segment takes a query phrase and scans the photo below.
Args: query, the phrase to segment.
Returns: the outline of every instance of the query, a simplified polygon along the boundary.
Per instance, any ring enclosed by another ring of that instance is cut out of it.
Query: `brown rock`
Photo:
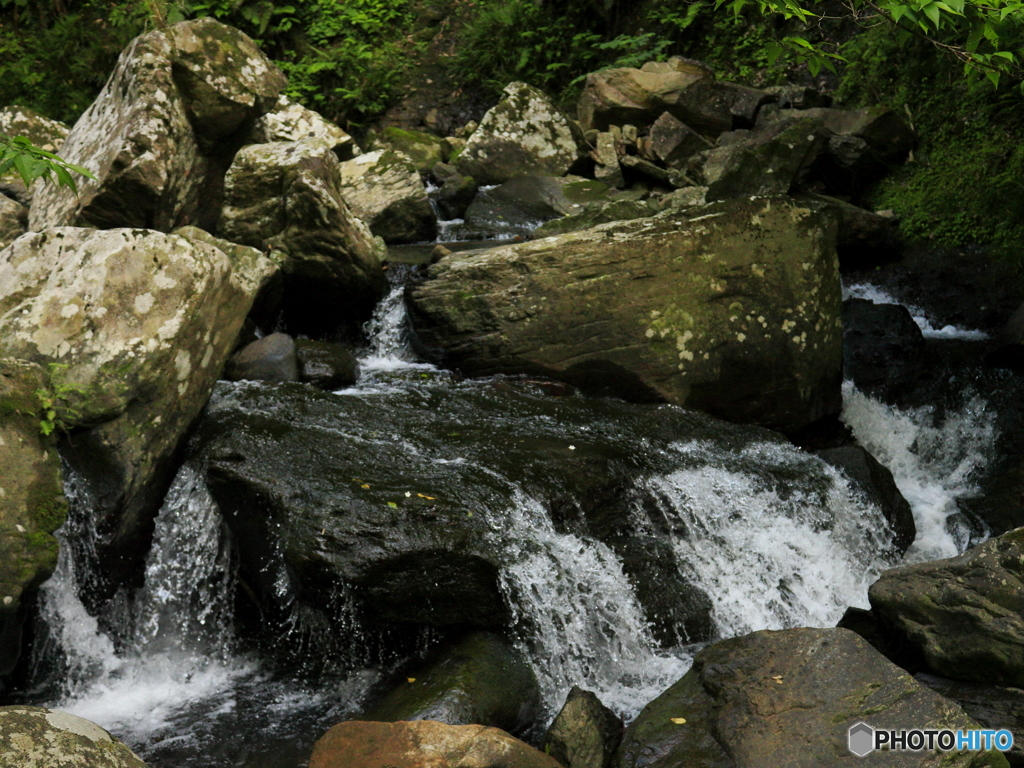
[[[555,760],[498,729],[476,725],[452,726],[431,721],[388,723],[349,721],[334,726],[316,743],[308,768],[563,768]]]

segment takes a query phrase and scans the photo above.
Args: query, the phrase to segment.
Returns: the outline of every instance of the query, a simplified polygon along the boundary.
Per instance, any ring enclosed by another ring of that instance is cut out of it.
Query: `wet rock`
[[[25,235],[3,252],[0,268],[0,354],[58,368],[51,373],[52,384],[67,394],[61,421],[76,433],[63,455],[79,473],[92,497],[98,535],[96,572],[103,582],[84,590],[90,599],[103,600],[110,582],[120,584],[145,553],[148,526],[167,486],[182,436],[205,403],[259,289],[277,270],[274,264],[253,249],[239,249],[230,256],[206,243],[146,230],[97,230],[57,228]]]
[[[528,236],[542,223],[565,215],[578,213],[592,206],[592,200],[600,198],[607,189],[604,184],[579,177],[542,177],[524,176],[507,181],[495,188],[481,192],[465,212],[465,222],[457,230],[461,239],[476,239],[513,234]]]
[[[341,193],[354,215],[366,223],[374,234],[388,243],[429,241],[436,237],[436,218],[418,170],[410,158],[394,150],[378,150],[357,157],[341,165]]]
[[[844,446],[816,451],[816,455],[837,468],[859,488],[867,501],[882,510],[893,534],[893,547],[902,555],[916,539],[916,527],[910,505],[898,489],[891,472],[860,446]]]
[[[964,711],[984,728],[997,730],[1008,729],[1015,735],[1015,742],[1011,750],[1005,754],[1011,768],[1024,767],[1024,746],[1017,735],[1024,732],[1024,690],[1013,688],[956,681],[922,673],[914,676],[917,680],[943,696],[956,702]]]
[[[841,272],[869,269],[898,258],[902,249],[902,243],[899,231],[899,220],[889,212],[885,214],[872,212],[838,199],[821,195],[806,195],[799,198],[830,212],[838,219],[837,248]]]
[[[479,187],[476,181],[471,177],[462,175],[455,167],[444,163],[438,163],[433,167],[432,174],[440,187],[435,194],[435,199],[441,219],[447,221],[462,218],[466,210],[476,197]]]
[[[561,176],[567,173],[580,157],[580,137],[565,115],[558,110],[543,93],[523,83],[514,82],[505,88],[502,101],[488,112],[470,137],[464,150],[449,160],[459,171],[485,185],[498,184],[520,176]]]
[[[121,742],[94,723],[66,712],[44,708],[21,706],[0,707],[0,741],[3,751],[0,757],[4,766],[23,768],[54,768],[58,766],[88,766],[92,768],[146,768],[146,764]]]
[[[299,381],[299,372],[295,341],[287,334],[275,333],[252,342],[236,353],[229,359],[224,372],[224,378],[230,381],[248,380],[269,381]]]
[[[330,332],[345,323],[355,324],[366,321],[386,286],[380,263],[382,249],[362,222],[348,209],[338,182],[339,163],[333,151],[317,139],[247,146],[238,153],[225,179],[225,204],[217,233],[224,239],[277,253],[282,262],[285,317],[293,330],[309,333]]]
[[[63,159],[87,168],[98,178],[80,180],[78,193],[57,185],[43,185],[36,194],[30,213],[30,229],[36,231],[59,225],[150,228],[166,231],[191,223],[213,231],[219,211],[222,179],[231,159],[253,122],[273,107],[286,82],[283,75],[245,34],[206,17],[150,32],[135,39],[123,53],[104,89],[71,130],[60,152]]]
[[[574,686],[570,691],[563,706],[542,739],[541,749],[567,768],[609,768],[614,754],[622,738],[623,726],[621,719],[601,703],[595,694]]]
[[[441,138],[433,134],[418,131],[406,130],[394,127],[385,127],[374,138],[373,143],[374,149],[391,149],[404,155],[410,159],[417,170],[423,173],[430,172],[436,164],[442,162],[444,158]]]
[[[343,346],[327,342],[299,340],[296,344],[299,380],[313,385],[325,390],[332,391],[354,385],[359,375],[359,365],[354,355]]]
[[[522,733],[532,725],[540,710],[540,692],[535,675],[527,659],[499,636],[492,633],[476,632],[449,646],[445,646],[420,663],[401,672],[401,680],[396,687],[362,713],[361,719],[386,722],[428,720],[454,725],[481,725],[495,727],[513,733]]]
[[[667,768],[684,765],[688,768],[759,768],[767,764],[831,766],[869,764],[892,766],[1006,766],[1005,759],[993,749],[990,753],[892,752],[859,758],[848,750],[848,728],[862,720],[877,728],[904,729],[908,727],[966,729],[978,727],[956,704],[943,698],[896,667],[854,633],[841,629],[792,629],[778,632],[762,631],[712,644],[696,655],[693,666],[684,677],[647,706],[627,729],[614,764],[620,768]]]
[[[872,610],[892,633],[919,649],[932,673],[955,679],[1016,687],[1024,687],[1024,528],[1018,528],[952,558],[886,570],[869,591]]]
[[[986,362],[996,367],[1013,369],[1018,370],[1024,367],[1024,303],[1013,314],[996,337],[993,347],[986,356]]]
[[[272,109],[255,121],[251,131],[246,138],[245,144],[260,144],[278,142],[289,142],[313,139],[318,139],[327,144],[340,160],[347,160],[362,153],[353,138],[339,127],[324,118],[318,113],[292,101],[288,97],[281,95]]]
[[[0,194],[0,251],[26,231],[28,209],[23,205],[10,197]]]
[[[903,392],[914,385],[927,363],[925,342],[920,329],[904,305],[878,304],[862,299],[850,298],[842,303],[843,337],[843,361],[845,376],[851,379],[860,390],[891,402],[899,398]]]
[[[47,439],[41,433],[39,392],[47,390],[50,385],[46,370],[34,363],[7,358],[0,360],[0,466],[4,467],[0,481],[0,629],[0,677],[10,673],[21,655],[21,629],[27,613],[25,602],[51,574],[56,564],[58,544],[52,533],[63,523],[67,508],[62,488],[60,461],[54,438]]]
[[[421,342],[439,360],[471,376],[511,373],[544,374],[593,391],[639,401],[667,401],[700,409],[729,420],[792,432],[838,409],[841,348],[838,275],[831,221],[783,197],[724,202],[682,214],[670,211],[653,218],[602,225],[587,231],[479,252],[459,253],[429,268],[426,281],[409,291],[411,320]],[[743,300],[722,301],[723,296],[743,296]],[[612,317],[604,309],[616,306]]]
[[[310,768],[380,768],[385,765],[394,768],[548,768],[562,768],[555,760],[498,729],[476,725],[454,726],[428,721],[389,723],[350,721],[333,726],[316,744],[309,764]]]
[[[535,237],[547,237],[587,229],[604,223],[629,220],[648,217],[657,212],[657,207],[646,201],[623,200],[607,203],[599,208],[569,215],[546,222],[534,231]]]
[[[751,135],[749,139],[717,147],[709,152],[702,168],[708,200],[718,200],[750,195],[787,194],[799,182],[826,146],[829,136],[818,120],[807,119],[793,122],[781,121],[765,132]]]

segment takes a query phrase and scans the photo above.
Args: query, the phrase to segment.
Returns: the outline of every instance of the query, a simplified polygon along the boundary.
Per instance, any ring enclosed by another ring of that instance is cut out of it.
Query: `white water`
[[[922,309],[911,305],[905,305],[925,338],[975,340],[984,340],[990,337],[985,331],[962,329],[952,325],[946,325],[940,328],[935,328]],[[856,284],[843,287],[843,299],[852,298],[858,298],[865,299],[877,304],[893,304],[897,305],[904,304],[880,287],[869,284]]]

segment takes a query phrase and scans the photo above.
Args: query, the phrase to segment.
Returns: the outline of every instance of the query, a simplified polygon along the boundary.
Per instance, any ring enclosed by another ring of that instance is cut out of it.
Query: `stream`
[[[111,637],[86,611],[76,594],[87,575],[79,571],[91,539],[90,502],[72,476],[65,481],[73,509],[62,531],[58,570],[41,591],[43,633],[34,646],[35,684],[27,698],[96,721],[130,745],[153,768],[304,766],[314,742],[329,726],[358,713],[369,690],[402,661],[373,653],[357,620],[341,634],[337,668],[314,676],[270,661],[237,634],[232,621],[238,555],[197,463],[186,460],[159,512],[142,588],[106,622],[122,629]],[[620,440],[645,468],[636,482],[639,493],[656,503],[631,509],[639,531],[655,517],[667,521],[671,550],[680,573],[710,597],[716,636],[724,638],[760,629],[835,625],[848,606],[867,607],[867,589],[881,571],[896,564],[881,512],[867,503],[836,469],[783,441],[747,441],[739,451],[724,450],[714,441],[696,439],[657,444],[623,426]],[[611,708],[628,719],[687,670],[696,646],[663,647],[656,642],[620,558],[606,543],[554,522],[544,503],[487,456],[492,436],[483,430],[480,445],[451,460],[492,481],[503,492],[487,513],[494,516],[493,540],[505,553],[499,582],[513,618],[514,640],[528,655],[541,683],[547,721],[554,716],[572,684],[592,690]],[[959,511],[958,500],[970,498],[998,440],[995,412],[981,395],[964,396],[956,408],[902,410],[884,405],[846,383],[842,418],[861,444],[890,469],[913,510],[919,536],[902,561],[916,562],[955,555],[980,537]],[[501,399],[490,382],[459,381],[418,360],[409,345],[401,282],[409,268],[393,263],[389,271],[393,287],[366,328],[371,342],[362,355],[358,385],[331,396],[340,412],[353,400],[405,403],[483,396]],[[516,434],[539,434],[576,450],[615,432],[615,424],[596,421],[591,428],[534,415],[514,427]],[[211,409],[266,385],[220,382]],[[470,430],[477,417],[453,406],[438,417]],[[969,330],[927,327],[936,338],[973,339]],[[849,286],[847,294],[890,301],[876,286]],[[779,485],[772,477],[811,477],[808,487]],[[600,408],[578,395],[558,407]],[[395,451],[423,451],[410,435]],[[435,640],[426,631],[419,641],[424,651]],[[503,420],[515,404],[496,404]]]

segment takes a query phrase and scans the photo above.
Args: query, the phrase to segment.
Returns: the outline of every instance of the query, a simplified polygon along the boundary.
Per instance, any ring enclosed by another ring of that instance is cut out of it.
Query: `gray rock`
[[[608,203],[596,209],[592,208],[582,213],[572,214],[546,222],[535,231],[535,237],[547,237],[587,229],[604,223],[630,220],[648,217],[657,212],[657,208],[647,201],[622,200]]]
[[[669,113],[665,112],[655,121],[650,130],[650,150],[653,158],[668,166],[685,166],[686,161],[694,154],[709,147],[708,141]]]
[[[324,118],[318,113],[292,101],[288,97],[281,95],[272,109],[257,120],[246,138],[246,144],[260,144],[318,139],[327,144],[340,160],[347,160],[362,153],[353,138],[339,127]]]
[[[802,110],[780,110],[777,118],[781,120],[814,118],[821,121],[825,128],[837,136],[859,138],[882,159],[889,161],[903,160],[916,143],[916,137],[905,121],[891,108],[876,106],[852,110],[844,110],[829,108],[817,108]]]
[[[533,724],[540,711],[540,690],[534,673],[527,659],[498,635],[486,632],[474,632],[453,644],[445,646],[413,667],[403,670],[401,682],[362,713],[360,719],[385,722],[429,720],[455,725],[477,724],[499,728],[513,734],[522,734]]]
[[[760,198],[725,203],[628,222],[600,225],[590,230],[486,251],[458,253],[429,268],[427,279],[409,293],[411,319],[421,341],[445,363],[473,376],[500,373],[541,373],[595,391],[636,400],[662,400],[704,410],[726,419],[792,431],[838,409],[841,358],[840,293],[832,221],[785,198]]]
[[[225,178],[225,204],[217,233],[225,239],[265,250],[278,251],[283,259],[285,315],[290,327],[298,332],[321,333],[333,331],[343,323],[359,323],[368,319],[386,284],[381,268],[382,247],[346,204],[339,181],[340,165],[333,151],[319,139],[248,146],[239,151]]]
[[[566,116],[557,109],[543,93],[523,83],[513,82],[505,88],[503,99],[484,116],[479,126],[471,135],[464,150],[449,161],[463,173],[485,185],[496,184],[521,176],[561,176],[567,173],[580,157],[580,142],[582,138]]]
[[[815,451],[816,455],[837,468],[861,490],[867,501],[881,509],[892,531],[894,548],[902,555],[916,539],[916,527],[911,507],[896,485],[892,473],[861,446],[843,446]]]
[[[299,381],[299,372],[295,341],[289,335],[282,333],[273,333],[247,345],[232,356],[225,367],[224,378],[230,381],[248,380],[271,381]]]
[[[1005,758],[998,752],[874,752],[861,759],[848,750],[848,729],[859,721],[884,729],[930,728],[969,729],[978,725],[955,704],[914,680],[853,633],[843,629],[799,629],[763,631],[715,643],[697,654],[690,672],[642,710],[626,732],[614,762],[617,768],[762,768],[766,765],[819,766],[973,766],[1006,766]]]
[[[66,712],[50,709],[22,706],[0,707],[0,765],[9,768],[146,768],[146,764],[121,742],[94,723]]]
[[[410,158],[394,150],[378,150],[360,156],[341,164],[340,175],[341,194],[355,216],[367,224],[372,233],[390,243],[429,241],[436,237],[436,218],[419,172]]]
[[[459,239],[483,239],[503,235],[529,236],[541,223],[569,214],[579,213],[591,206],[591,200],[601,195],[607,189],[603,184],[578,177],[546,177],[524,176],[507,181],[495,188],[482,191],[465,211],[463,224],[456,229]]]
[[[26,231],[28,209],[22,204],[7,196],[0,194],[0,251]]]
[[[955,679],[1024,688],[1024,528],[1018,528],[952,558],[886,570],[869,591],[872,610],[891,632],[922,653],[929,669],[936,674]]]
[[[69,134],[60,154],[65,160],[88,168],[97,179],[80,181],[78,195],[67,188],[51,184],[39,187],[30,210],[30,229],[36,231],[59,225],[150,228],[166,231],[191,223],[212,231],[220,208],[219,191],[224,171],[250,123],[272,108],[285,85],[285,78],[248,36],[211,18],[182,22],[138,37],[125,49],[104,89]]]
[[[852,380],[860,390],[889,402],[894,402],[918,380],[928,363],[924,337],[905,306],[890,304],[878,304],[862,299],[851,298],[842,303],[844,375]]]
[[[296,342],[299,380],[328,391],[332,391],[354,385],[359,377],[359,365],[354,355],[343,346],[327,342],[300,340]]]
[[[146,230],[105,230],[54,228],[20,237],[0,257],[0,355],[31,361],[45,367],[55,364],[67,396],[62,418],[67,428],[81,427],[63,456],[84,477],[87,491],[95,494],[93,508],[98,530],[104,532],[97,546],[98,570],[116,582],[144,556],[147,525],[171,479],[174,458],[186,430],[206,402],[259,289],[278,269],[257,251],[242,248],[229,255],[204,242]],[[102,600],[97,588],[88,597]]]
[[[822,210],[827,210],[837,218],[839,226],[837,234],[837,250],[842,271],[857,271],[875,267],[898,258],[902,250],[902,244],[899,232],[899,220],[889,212],[885,215],[867,210],[838,199],[822,195],[803,195],[799,197]]]
[[[626,185],[619,162],[618,144],[613,133],[603,131],[597,133],[594,150],[590,154],[596,165],[594,172],[595,179],[604,183],[610,187],[622,187]]]
[[[542,739],[541,749],[567,768],[609,768],[613,756],[621,741],[623,730],[622,720],[601,703],[595,694],[574,686],[570,691],[563,706]]]

